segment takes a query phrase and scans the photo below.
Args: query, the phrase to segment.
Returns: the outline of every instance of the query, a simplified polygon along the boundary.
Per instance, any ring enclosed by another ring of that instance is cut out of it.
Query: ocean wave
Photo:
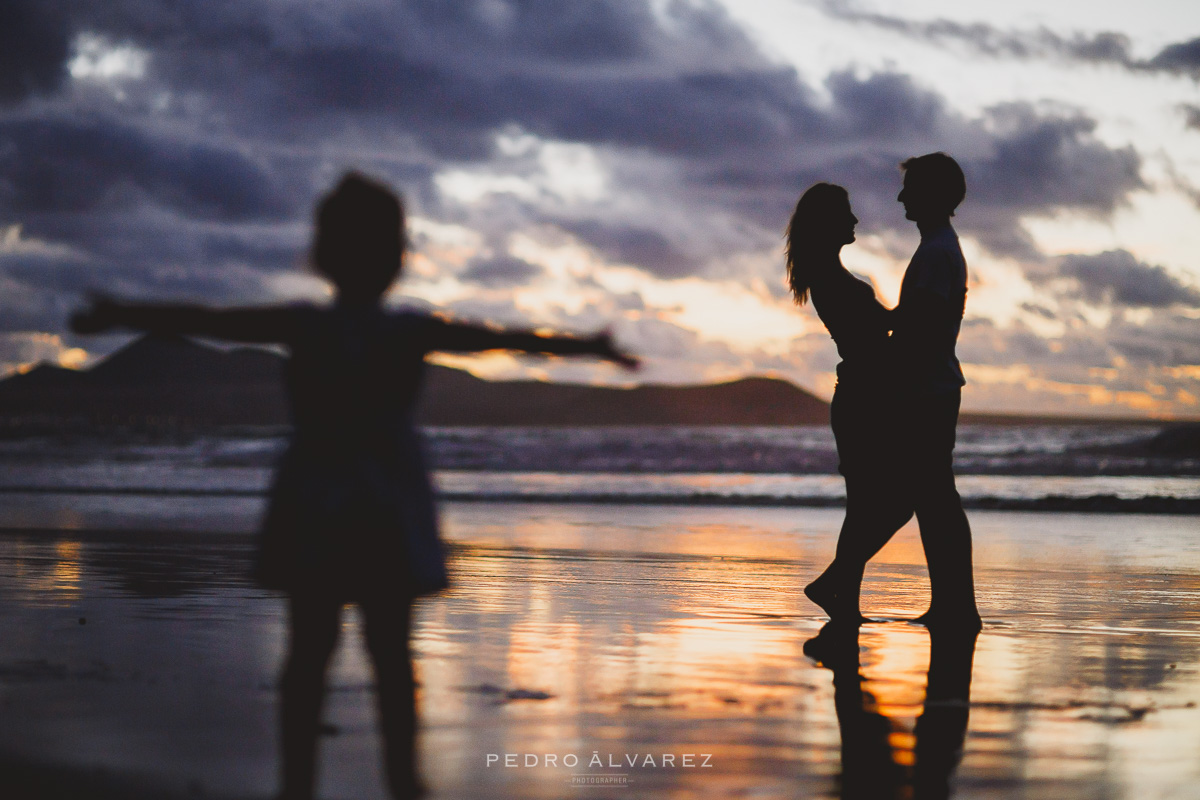
[[[844,484],[840,476],[740,473],[631,475],[619,473],[594,473],[439,471],[434,475],[439,497],[448,502],[566,503],[640,505],[697,505],[807,507],[838,507],[845,503]],[[1200,479],[1185,477],[1094,477],[962,476],[958,483],[965,507],[974,509],[1200,514]],[[128,497],[266,497],[270,471],[241,469],[233,473],[204,473],[202,482],[195,473],[160,474],[155,482],[143,471],[135,471],[123,483],[107,472],[105,481],[86,480],[97,476],[77,473],[73,479],[35,482],[11,480],[0,482],[0,493],[7,495],[67,495]]]
[[[640,427],[567,428],[460,427],[425,429],[425,438],[431,462],[441,469],[516,473],[543,470],[571,473],[728,473],[821,475],[837,473],[837,456],[832,434],[827,426],[765,427],[650,426]],[[1200,450],[1186,428],[1157,425],[1016,425],[960,425],[954,465],[959,475],[1086,476],[1115,475],[1200,476]],[[27,469],[43,464],[88,464],[97,470],[113,464],[143,464],[152,469],[267,469],[275,464],[286,445],[286,434],[277,430],[255,436],[248,433],[207,434],[176,440],[35,438],[0,440],[0,468]]]

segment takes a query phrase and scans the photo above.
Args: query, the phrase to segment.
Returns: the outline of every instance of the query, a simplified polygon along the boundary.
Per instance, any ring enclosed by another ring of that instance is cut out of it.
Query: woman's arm
[[[119,302],[108,298],[97,298],[87,307],[71,315],[70,324],[75,333],[93,334],[119,327],[160,334],[196,335],[248,343],[283,343],[291,340],[297,324],[296,309],[285,307],[250,308],[221,310],[192,305],[163,305]]]
[[[593,355],[616,363],[626,368],[636,368],[639,363],[637,359],[616,349],[608,331],[589,337],[578,337],[559,335],[545,335],[532,331],[514,330],[510,331],[496,330],[481,326],[457,323],[445,323],[440,328],[430,349],[449,352],[477,352],[489,350],[510,350],[558,355]]]

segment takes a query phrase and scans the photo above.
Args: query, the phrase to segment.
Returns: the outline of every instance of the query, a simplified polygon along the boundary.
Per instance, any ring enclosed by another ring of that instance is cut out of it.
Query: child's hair
[[[398,276],[405,244],[405,225],[403,205],[399,197],[386,186],[356,172],[350,172],[343,177],[334,189],[319,202],[316,211],[316,231],[313,249],[313,259],[316,270],[331,280],[343,294],[380,297]]]

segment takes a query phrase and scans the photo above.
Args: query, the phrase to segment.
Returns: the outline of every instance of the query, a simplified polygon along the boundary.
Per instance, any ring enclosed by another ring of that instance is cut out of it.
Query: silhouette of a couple
[[[592,355],[632,368],[637,361],[616,349],[607,334],[582,338],[449,322],[429,313],[385,310],[381,299],[400,274],[406,241],[403,206],[393,191],[353,172],[317,205],[312,263],[337,288],[334,304],[215,309],[96,300],[71,320],[76,332],[93,333],[123,327],[155,333],[198,335],[239,342],[283,344],[290,352],[285,375],[293,424],[291,441],[276,474],[262,531],[257,577],[265,586],[286,591],[289,602],[289,649],[280,684],[281,799],[308,800],[314,795],[317,742],[326,668],[336,643],[342,606],[356,602],[363,611],[366,641],[374,666],[389,785],[396,798],[421,795],[414,754],[416,714],[409,636],[413,600],[447,586],[430,480],[412,415],[427,353],[502,349],[561,355]],[[890,313],[875,301],[872,289],[842,268],[838,254],[853,238],[854,219],[844,190],[824,183],[813,187],[800,200],[788,231],[788,274],[799,302],[810,292],[842,355],[832,420],[849,501],[836,559],[806,591],[836,620],[858,620],[858,594],[865,563],[915,511],[925,544],[935,599],[926,622],[977,621],[971,580],[969,529],[954,487],[951,459],[962,375],[952,354],[963,307],[966,268],[948,219],[963,195],[961,172],[949,157],[937,154],[906,162],[904,206],[922,231],[922,242],[904,280],[899,307]]]
[[[809,299],[837,345],[840,358],[830,416],[847,497],[846,512],[833,561],[804,591],[838,624],[860,625],[859,594],[866,564],[915,513],[927,561],[932,594],[931,607],[916,621],[932,626],[978,631],[980,621],[974,597],[970,528],[957,491],[952,466],[963,374],[954,352],[963,314],[967,283],[966,264],[950,219],[965,195],[965,180],[959,164],[942,152],[904,160],[903,188],[898,196],[907,218],[916,223],[922,239],[903,277],[898,305],[890,310],[879,303],[870,284],[852,275],[840,261],[841,248],[855,240],[855,218],[845,188],[823,182],[812,186],[799,198],[787,232],[787,275],[797,304]]]

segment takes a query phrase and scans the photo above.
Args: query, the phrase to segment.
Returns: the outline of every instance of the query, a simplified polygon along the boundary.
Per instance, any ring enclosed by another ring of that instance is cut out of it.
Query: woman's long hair
[[[787,273],[787,280],[797,305],[804,305],[808,298],[811,276],[805,267],[807,250],[811,248],[816,240],[828,235],[835,208],[839,210],[849,206],[848,193],[842,186],[822,182],[813,185],[802,194],[797,203],[788,225],[785,248]]]

